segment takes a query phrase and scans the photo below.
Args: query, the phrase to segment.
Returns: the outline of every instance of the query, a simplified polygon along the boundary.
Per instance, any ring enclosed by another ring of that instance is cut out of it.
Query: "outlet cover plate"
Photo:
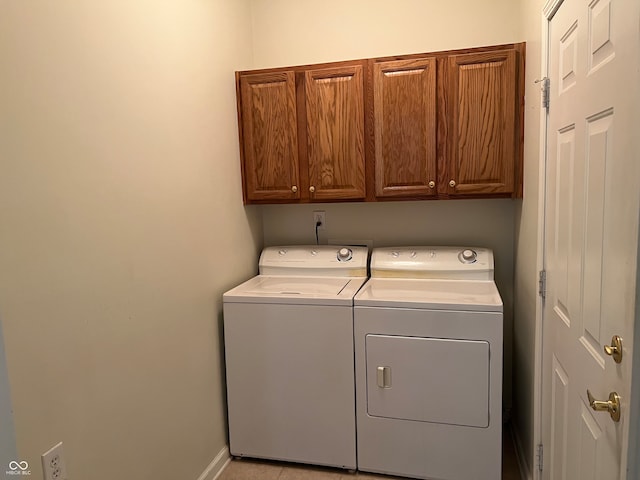
[[[43,480],[67,480],[66,464],[65,463],[63,447],[63,443],[59,441],[59,443],[46,452],[41,457],[43,476]]]
[[[314,227],[316,226],[319,221],[322,225],[318,226],[318,230],[324,230],[325,228],[325,211],[315,210],[317,211],[313,211],[313,215]]]

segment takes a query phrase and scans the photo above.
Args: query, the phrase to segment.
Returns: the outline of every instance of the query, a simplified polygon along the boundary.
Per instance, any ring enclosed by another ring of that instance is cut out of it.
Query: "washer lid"
[[[222,295],[225,303],[272,303],[318,305],[352,305],[354,296],[366,280],[366,277],[325,277],[270,275],[258,275]]]
[[[485,280],[445,280],[423,279],[375,278],[371,278],[356,296],[353,303],[356,307],[361,306],[447,310],[480,311],[490,311],[503,312],[503,306],[501,298],[494,282]]]

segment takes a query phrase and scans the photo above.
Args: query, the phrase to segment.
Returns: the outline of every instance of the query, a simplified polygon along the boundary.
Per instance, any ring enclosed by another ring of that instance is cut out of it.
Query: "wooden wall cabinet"
[[[244,198],[245,203],[287,203],[333,201],[373,201],[403,199],[522,197],[522,170],[525,43],[462,50],[236,73]]]
[[[296,200],[300,198],[298,163],[298,147],[295,79],[294,72],[283,72],[243,75],[239,77],[239,95],[242,99],[239,110],[239,120],[243,134],[241,145],[242,166],[245,202],[280,200]]]
[[[313,201],[334,200],[365,199],[364,107],[363,78],[363,65],[354,65],[337,68],[306,70],[304,74],[304,87],[306,103],[306,157],[308,163],[309,199]]]
[[[447,140],[444,144],[442,190],[450,195],[483,194],[513,194],[515,185],[516,149],[518,120],[516,114],[517,67],[515,49],[493,51],[449,56],[447,60],[447,72],[445,97],[448,128]]]
[[[436,59],[431,57],[417,59],[386,61],[373,63],[373,110],[375,181],[375,197],[432,196],[437,194],[436,183],[437,178],[436,163]]]
[[[284,71],[270,71],[263,73],[237,73],[238,97],[244,198],[246,203],[269,203],[311,201],[361,200],[365,198],[365,179],[363,63],[327,68],[301,68]]]

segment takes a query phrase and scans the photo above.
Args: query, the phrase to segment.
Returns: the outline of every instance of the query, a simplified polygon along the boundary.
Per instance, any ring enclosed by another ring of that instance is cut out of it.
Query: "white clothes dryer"
[[[353,297],[366,280],[368,255],[367,247],[289,246],[265,248],[260,257],[260,274],[223,295],[224,327],[230,449],[231,455],[281,460],[356,469],[354,353],[353,346]]]
[[[371,278],[354,298],[358,456],[358,470],[419,478],[445,480],[497,480],[501,479],[503,316],[503,305],[493,278],[493,253],[483,248],[429,247],[374,248],[371,261]]]

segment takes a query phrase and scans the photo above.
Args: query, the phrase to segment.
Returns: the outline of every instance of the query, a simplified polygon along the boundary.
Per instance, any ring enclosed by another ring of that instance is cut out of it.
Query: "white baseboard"
[[[198,478],[198,480],[216,480],[224,470],[230,462],[231,458],[228,446],[225,446],[216,456],[211,463],[207,466],[203,472]]]
[[[526,457],[520,440],[512,424],[510,429],[511,438],[515,448],[516,458],[517,461],[521,479],[524,480],[533,480],[533,475],[527,466]]]

